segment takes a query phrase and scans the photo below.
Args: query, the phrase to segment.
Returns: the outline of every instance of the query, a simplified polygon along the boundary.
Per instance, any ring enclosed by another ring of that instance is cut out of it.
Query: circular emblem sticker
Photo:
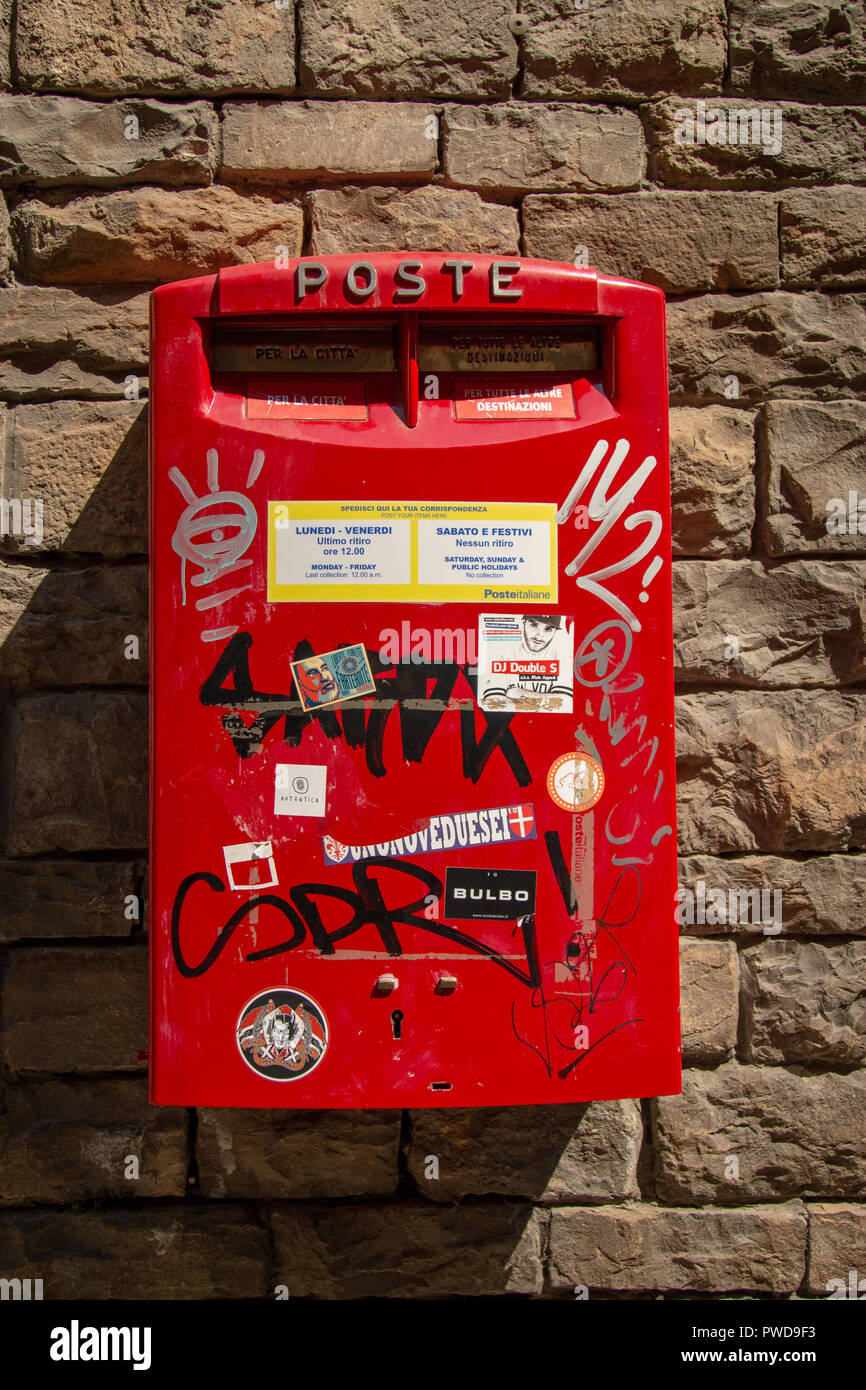
[[[594,758],[582,751],[575,751],[563,755],[556,759],[549,770],[547,781],[548,792],[553,802],[563,810],[582,813],[595,806],[603,794],[605,782],[604,773],[599,763]]]
[[[271,1080],[292,1081],[308,1073],[322,1060],[328,1045],[328,1027],[322,1010],[309,996],[294,990],[280,988],[259,994],[243,1008],[237,1026],[237,1043],[242,1056],[253,1070]]]
[[[361,663],[357,656],[350,652],[342,656],[337,664],[339,670],[341,674],[352,676],[357,674],[360,668]]]

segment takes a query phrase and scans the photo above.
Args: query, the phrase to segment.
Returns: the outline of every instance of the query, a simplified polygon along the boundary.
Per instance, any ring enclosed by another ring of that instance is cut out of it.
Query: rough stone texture
[[[784,286],[810,289],[820,286],[830,289],[862,288],[866,283],[866,189],[849,187],[800,190],[787,193],[780,201],[780,229]]]
[[[187,1119],[185,1110],[148,1106],[145,1079],[115,1079],[72,1081],[48,1080],[28,1085],[6,1085],[0,1098],[0,1200],[5,1205],[178,1196],[186,1192],[188,1163]],[[137,1176],[125,1176],[136,1171],[128,1161],[130,1156],[138,1159]]]
[[[397,249],[454,251],[488,253],[519,251],[519,226],[515,208],[484,203],[477,193],[432,187],[408,191],[378,188],[315,191],[308,196],[311,213],[311,250],[315,255]]]
[[[653,104],[649,109],[651,173],[660,183],[683,188],[748,188],[782,184],[854,183],[866,180],[866,111],[858,106],[826,108],[790,103],[771,105],[764,100],[721,99],[713,98],[702,107],[676,98]],[[700,118],[704,120],[702,137]]]
[[[6,853],[30,855],[43,852],[139,849],[147,843],[147,714],[144,694],[88,692],[37,695],[8,703],[4,714],[0,822],[3,849]]]
[[[507,24],[514,10],[513,0],[475,0],[471,7],[455,7],[451,0],[433,0],[421,6],[397,0],[304,0],[301,28],[300,79],[304,91],[314,95],[428,99],[432,97],[507,98],[517,71],[518,45]]]
[[[6,199],[0,194],[0,274],[4,279],[7,275],[10,261],[10,218]]]
[[[179,106],[152,100],[127,100],[105,105],[70,97],[11,95],[0,98],[0,184],[119,186],[126,183],[145,182],[182,186],[210,183],[213,176],[217,157],[218,124],[213,107],[201,101]],[[137,129],[137,138],[129,138],[125,132]]]
[[[0,561],[0,680],[5,688],[21,691],[34,687],[82,685],[147,684],[148,575],[146,565],[52,571]],[[138,639],[138,657],[127,659],[128,635]]]
[[[741,955],[743,970],[743,1012],[741,1030],[741,1045],[743,1058],[756,1063],[796,1063],[844,1068],[862,1063],[866,1055],[866,940],[831,945],[775,939],[746,948]]]
[[[866,935],[866,855],[837,854],[797,860],[756,854],[743,859],[718,858],[703,854],[679,858],[679,883],[696,895],[698,881],[703,880],[705,895],[715,888],[726,895],[725,913],[710,913],[705,901],[703,922],[686,920],[683,929],[692,934],[736,934],[753,938],[764,935],[763,924],[771,927],[767,935],[777,935],[775,909],[779,900],[771,896],[777,891],[781,896],[781,925],[785,935],[841,934]],[[771,895],[764,900],[748,899],[745,904],[750,919],[746,921],[730,920],[744,915],[740,897],[730,899],[732,889],[735,893],[765,892]],[[697,917],[697,900],[692,907],[692,915]]]
[[[866,389],[866,319],[862,298],[855,296],[776,292],[741,296],[703,296],[668,306],[668,344],[672,403],[706,405],[712,400],[722,401],[731,384],[726,378],[736,377],[739,400],[755,401],[771,390],[786,396],[805,394],[834,398]]]
[[[138,919],[126,916],[128,897],[141,895],[145,865],[143,860],[77,861],[73,859],[43,860],[0,860],[0,940],[12,940],[63,937],[125,937],[135,929],[142,914],[140,908]]]
[[[866,8],[862,0],[845,0],[844,4],[827,5],[826,0],[732,0],[730,6],[731,90],[758,94],[763,99],[786,96],[799,101],[862,101],[866,76]]]
[[[42,1278],[44,1300],[189,1300],[261,1298],[274,1295],[267,1283],[268,1234],[248,1210],[234,1205],[184,1204],[144,1211],[117,1207],[93,1211],[44,1212],[40,1211],[5,1212],[0,1217],[0,1277]]]
[[[721,853],[755,850],[775,852],[839,850],[866,845],[866,795],[860,770],[866,741],[866,697],[862,694],[796,690],[781,692],[749,691],[684,695],[677,698],[678,806],[680,846],[683,853]]]
[[[17,14],[17,57],[23,86],[39,90],[78,92],[98,96],[125,93],[228,93],[246,91],[288,92],[295,86],[295,43],[294,6],[277,7],[272,0],[249,0],[243,5],[177,5],[171,0],[156,0],[143,7],[134,0],[68,0],[60,10],[45,6],[44,0],[19,0]]]
[[[472,6],[383,0],[86,0],[0,0],[0,497],[43,506],[41,541],[0,536],[0,932],[1,952],[0,1276],[43,1278],[46,1298],[273,1298],[278,1280],[294,1298],[571,1298],[577,1282],[614,1297],[803,1295],[805,1216],[812,1215],[812,1293],[856,1269],[866,1291],[866,1067],[861,983],[866,949],[866,690],[862,622],[866,518],[866,0],[477,0]],[[582,246],[600,271],[654,281],[670,293],[672,523],[679,691],[681,879],[713,921],[658,903],[660,918],[681,934],[686,1091],[681,1099],[447,1111],[148,1110],[144,1099],[146,886],[146,501],[147,285],[273,256],[277,246],[306,255],[404,249],[582,260]],[[767,117],[765,144],[681,145],[673,135],[700,98],[750,136],[751,112]],[[541,1284],[551,1218],[555,1224],[550,1284]],[[142,1152],[138,1182],[123,1175],[126,1154]],[[137,661],[123,651],[129,634],[142,639]],[[826,528],[843,506],[852,529]]]
[[[437,122],[433,106],[398,102],[374,103],[308,101],[304,102],[227,104],[223,110],[223,146],[221,177],[231,180],[294,182],[336,178],[415,178],[432,175],[438,163]]]
[[[0,390],[25,397],[76,392],[89,395],[114,396],[123,394],[125,373],[146,374],[148,347],[148,295],[114,289],[85,292],[32,286],[0,287]]]
[[[674,555],[738,556],[749,553],[755,505],[754,466],[754,415],[725,405],[702,409],[678,408],[670,410],[671,504]]]
[[[286,247],[290,255],[301,254],[304,218],[299,203],[274,200],[263,196],[242,196],[228,188],[214,185],[204,190],[179,191],[154,188],[122,190],[99,196],[87,196],[60,203],[58,194],[48,195],[48,201],[26,200],[14,212],[13,229],[21,269],[30,278],[46,282],[75,284],[155,282],[213,273],[222,266],[273,259],[279,247]]]
[[[1,547],[30,555],[44,549],[115,556],[144,553],[147,548],[147,429],[145,409],[140,402],[90,402],[60,401],[19,407],[10,412],[6,457],[2,472],[3,496],[43,501],[43,537],[40,545],[27,544],[28,538],[6,536]]]
[[[731,1061],[715,1071],[685,1071],[682,1096],[663,1097],[653,1102],[656,1193],[661,1201],[679,1204],[710,1203],[722,1205],[813,1195],[852,1197],[866,1193],[866,1160],[861,1139],[866,1118],[866,1074],[805,1076],[783,1068],[743,1067]]]
[[[677,1211],[637,1204],[615,1208],[561,1208],[550,1214],[548,1276],[555,1289],[583,1285],[591,1289],[690,1291],[696,1293],[731,1291],[791,1292],[799,1288],[805,1269],[807,1221],[803,1205],[795,1201],[781,1206],[727,1211]]]
[[[866,553],[866,506],[859,507],[866,497],[866,402],[836,401],[823,404],[804,401],[779,401],[768,403],[765,414],[765,436],[768,484],[764,540],[771,555],[805,551]],[[844,530],[828,530],[828,522],[836,516],[836,507],[827,507],[835,500],[845,506]],[[853,508],[849,504],[852,490],[856,495]]]
[[[702,1065],[723,1060],[732,1054],[737,1038],[738,996],[738,966],[736,946],[731,942],[720,942],[683,937],[680,941],[682,1044],[684,1061]]]
[[[495,107],[446,106],[443,120],[445,178],[455,185],[487,190],[518,191],[528,188],[610,190],[634,188],[640,184],[646,165],[643,129],[638,117],[633,113],[602,108],[561,105],[539,106],[519,102]],[[570,253],[558,258],[571,260]]]
[[[830,1293],[842,1294],[843,1290],[830,1281],[842,1279],[845,1296],[852,1297],[852,1283],[849,1271],[854,1270],[853,1293],[860,1301],[866,1293],[863,1271],[866,1267],[866,1207],[843,1204],[814,1203],[810,1205],[810,1231],[808,1285],[809,1292],[823,1297]]]
[[[529,196],[524,203],[524,227],[528,254],[549,259],[572,260],[577,246],[586,246],[590,264],[610,273],[658,285],[669,293],[770,288],[780,283],[776,202],[765,194],[688,193],[651,191],[611,197],[563,196]]]
[[[540,1292],[542,1280],[541,1253],[542,1215],[525,1204],[489,1202],[482,1205],[465,1204],[458,1209],[434,1208],[409,1203],[358,1207],[284,1207],[273,1210],[272,1221],[276,1255],[277,1282],[287,1284],[290,1296],[335,1299],[374,1297],[419,1298]]]
[[[398,1181],[398,1154],[401,1124],[401,1111],[281,1111],[226,1109],[200,1110],[196,1150],[202,1194],[208,1197],[307,1198],[389,1195],[395,1192]]]
[[[12,0],[0,0],[0,89],[6,90],[10,84],[11,31],[12,13]]]
[[[532,1109],[532,1145],[527,1147],[526,1113],[520,1108],[453,1110],[423,1110],[411,1112],[411,1142],[408,1153],[408,1169],[422,1194],[433,1201],[448,1202],[470,1195],[496,1194],[527,1197],[546,1202],[576,1201],[593,1203],[623,1200],[637,1194],[637,1165],[643,1137],[641,1114],[637,1101],[610,1101],[584,1105],[537,1106]],[[426,1178],[427,1157],[435,1156],[439,1163],[438,1178]]]
[[[796,561],[769,569],[755,561],[694,561],[674,564],[674,648],[676,679],[681,682],[719,681],[731,684],[769,686],[845,684],[866,679],[866,654],[863,629],[866,604],[866,564],[859,562],[808,560]]]
[[[623,0],[615,6],[590,2],[586,10],[576,12],[573,0],[524,0],[519,9],[531,25],[521,42],[525,71],[522,94],[528,97],[654,95],[663,90],[685,94],[716,90],[724,75],[726,14],[722,0]]]
[[[103,946],[95,948],[67,947],[12,948],[9,952],[4,990],[2,1049],[4,1062],[14,1074],[101,1072],[138,1069],[145,1054],[147,1033],[146,1010],[147,952],[136,946]]]

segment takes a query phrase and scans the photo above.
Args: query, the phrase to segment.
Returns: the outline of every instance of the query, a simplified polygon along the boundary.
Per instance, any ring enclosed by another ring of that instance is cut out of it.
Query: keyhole
[[[400,1039],[402,1026],[403,1014],[401,1010],[396,1010],[392,1012],[391,1018],[393,1035],[394,1039]]]

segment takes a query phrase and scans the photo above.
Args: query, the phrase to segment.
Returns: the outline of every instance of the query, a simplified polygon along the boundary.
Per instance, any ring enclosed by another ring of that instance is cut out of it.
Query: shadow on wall
[[[3,744],[0,792],[0,939],[10,945],[5,976],[5,1058],[12,1079],[7,1100],[12,1134],[3,1197],[24,1205],[182,1197],[188,1190],[190,1139],[185,1111],[148,1107],[141,1073],[146,1045],[146,987],[140,924],[125,905],[142,897],[147,834],[147,410],[140,402],[65,400],[15,406],[8,411],[2,495],[42,502],[41,534],[7,534],[0,544],[0,684],[3,696]],[[397,1205],[274,1212],[275,1236],[285,1244],[298,1221],[315,1228],[328,1254],[308,1290],[312,1296],[417,1295],[540,1291],[544,1222],[526,1202],[612,1202],[637,1195],[636,1174],[644,1127],[638,1103],[532,1107],[532,1146],[522,1108],[402,1112],[200,1111],[196,1144],[198,1190],[206,1199],[316,1200],[398,1197]],[[106,1273],[72,1260],[60,1231],[54,1236],[50,1296],[109,1296]],[[163,1216],[140,1208],[115,1212],[133,1244],[150,1241]],[[123,1165],[104,1162],[105,1147],[141,1153],[148,1180],[133,1186],[123,1178]],[[360,1272],[346,1248],[346,1219],[372,1248],[372,1267]],[[48,1038],[33,999],[48,994],[56,1024]],[[408,1267],[394,1256],[395,1226],[415,1252]],[[141,1294],[165,1290],[141,1259]],[[179,1222],[180,1246],[196,1236]],[[461,1198],[486,1198],[454,1211]],[[19,1254],[14,1274],[27,1274]]]
[[[139,402],[63,401],[19,406],[10,411],[2,496],[30,502],[31,522],[41,501],[41,538],[8,535],[3,540],[0,678],[4,690],[3,787],[0,809],[0,843],[5,854],[30,856],[55,852],[82,853],[144,849],[147,841],[147,744],[146,679],[147,571],[143,559],[147,544],[146,410]]]

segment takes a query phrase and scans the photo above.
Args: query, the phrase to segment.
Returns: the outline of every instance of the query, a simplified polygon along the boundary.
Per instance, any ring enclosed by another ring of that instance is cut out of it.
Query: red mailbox
[[[303,1108],[503,1105],[652,1095],[680,1090],[669,503],[663,294],[658,289],[551,262],[401,253],[245,266],[158,289],[152,297],[152,654],[151,1092],[157,1104]]]

